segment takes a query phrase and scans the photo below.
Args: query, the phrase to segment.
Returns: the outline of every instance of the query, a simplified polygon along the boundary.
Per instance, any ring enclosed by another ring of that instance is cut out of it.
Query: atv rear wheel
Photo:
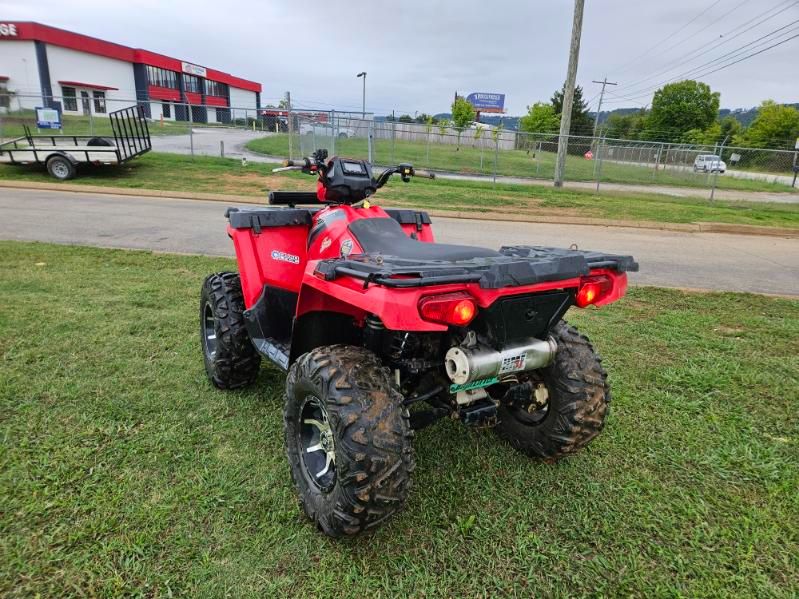
[[[410,475],[414,467],[408,411],[402,404],[402,398],[376,355],[361,347],[335,345],[315,349],[301,356],[291,367],[287,378],[284,417],[285,444],[292,478],[304,511],[320,530],[332,537],[352,536],[380,524],[400,509],[407,497],[410,485]]]
[[[550,332],[559,346],[553,363],[540,371],[541,380],[528,405],[502,405],[499,410],[500,421],[495,428],[496,432],[518,450],[532,457],[553,461],[574,453],[589,443],[603,428],[610,399],[610,392],[606,373],[601,365],[601,358],[594,350],[587,337],[581,334],[573,327],[562,321]]]
[[[236,389],[250,384],[256,380],[260,364],[260,356],[250,341],[243,315],[245,308],[238,274],[227,272],[209,275],[205,280],[202,287],[200,306],[200,335],[207,375],[213,384],[220,389]]]

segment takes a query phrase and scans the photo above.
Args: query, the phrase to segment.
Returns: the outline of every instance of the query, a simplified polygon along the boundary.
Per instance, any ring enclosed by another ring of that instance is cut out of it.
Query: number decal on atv
[[[331,239],[327,236],[321,243],[320,247],[320,251],[322,252],[326,250],[332,243]]]
[[[294,264],[299,264],[300,260],[298,256],[290,254],[280,251],[276,250],[272,250],[271,255],[272,259],[279,261],[283,261],[288,262]]]

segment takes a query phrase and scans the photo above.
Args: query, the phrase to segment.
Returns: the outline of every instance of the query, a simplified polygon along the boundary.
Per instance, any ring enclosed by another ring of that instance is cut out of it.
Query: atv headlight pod
[[[473,320],[477,313],[477,306],[473,298],[464,291],[444,294],[427,296],[421,298],[418,305],[419,312],[422,318],[429,321],[458,326],[466,326]]]

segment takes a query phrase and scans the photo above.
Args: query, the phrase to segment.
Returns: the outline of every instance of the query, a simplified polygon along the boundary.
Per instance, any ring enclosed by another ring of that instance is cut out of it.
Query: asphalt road
[[[799,296],[799,240],[782,238],[704,233],[687,233],[615,227],[561,225],[434,218],[434,230],[439,241],[497,248],[501,245],[525,244],[567,246],[577,244],[579,248],[635,255],[641,266],[641,272],[631,274],[631,284],[780,294]],[[233,249],[225,231],[224,203],[203,201],[0,188],[0,239],[26,240],[215,255],[232,255]]]

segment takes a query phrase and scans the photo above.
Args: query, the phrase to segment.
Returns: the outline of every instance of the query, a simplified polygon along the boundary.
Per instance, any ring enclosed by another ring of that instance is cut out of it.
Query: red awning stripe
[[[59,84],[69,86],[76,87],[80,87],[87,88],[95,90],[118,90],[119,88],[107,86],[96,84],[88,83],[73,81],[58,81]]]
[[[9,77],[7,76],[0,76],[0,81],[5,81],[9,80]]]

